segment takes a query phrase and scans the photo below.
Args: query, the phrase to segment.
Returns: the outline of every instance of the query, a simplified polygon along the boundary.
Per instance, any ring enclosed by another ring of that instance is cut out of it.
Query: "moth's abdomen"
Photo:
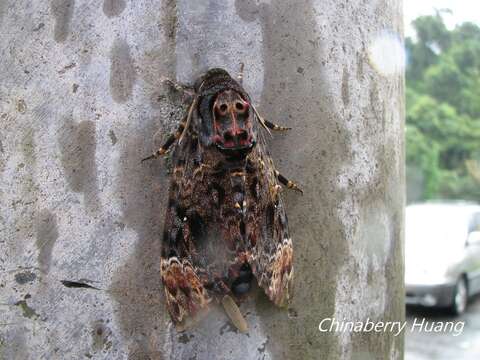
[[[251,288],[251,284],[253,279],[253,275],[251,267],[248,263],[244,263],[240,269],[238,275],[233,282],[231,288],[232,292],[237,295],[242,295],[248,292]]]

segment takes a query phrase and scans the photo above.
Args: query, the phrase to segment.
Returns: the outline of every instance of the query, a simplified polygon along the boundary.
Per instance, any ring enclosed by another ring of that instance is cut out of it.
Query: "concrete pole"
[[[403,358],[403,334],[366,332],[319,332],[318,325],[324,318],[352,321],[401,321],[403,317],[403,207],[404,203],[402,1],[320,0],[279,1],[189,0],[20,1],[0,1],[0,175],[0,357],[7,359],[69,358],[122,359],[399,359]],[[164,76],[188,83],[208,67],[221,66],[235,74],[241,61],[245,63],[245,86],[266,118],[294,128],[289,134],[276,136],[270,143],[276,166],[303,186],[305,197],[284,193],[294,242],[296,274],[294,302],[288,311],[275,309],[259,291],[241,307],[251,328],[249,336],[236,333],[222,311],[216,310],[194,330],[177,335],[165,311],[159,273],[160,238],[168,180],[165,161],[139,164],[174,127],[182,113],[182,101],[161,83]],[[63,288],[61,281],[87,279],[100,290]]]

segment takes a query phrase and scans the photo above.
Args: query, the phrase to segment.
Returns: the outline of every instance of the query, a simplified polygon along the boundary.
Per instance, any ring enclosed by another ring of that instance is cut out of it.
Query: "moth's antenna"
[[[181,135],[180,136],[177,144],[181,144],[182,141],[190,125],[193,113],[194,110],[197,104],[199,95],[198,94],[200,93],[205,81],[206,80],[203,80],[199,87],[191,104],[188,113],[186,123]]]
[[[178,144],[182,144],[181,143],[190,125],[192,117],[193,111],[193,110],[196,106],[197,101],[198,97],[196,94],[195,97],[190,106],[187,117],[184,129],[183,129],[182,133],[179,138],[178,143]]]
[[[259,114],[255,107],[252,104],[252,107],[256,116],[261,124],[266,130],[271,136],[271,133],[268,127],[266,126],[265,121]],[[239,72],[237,76],[238,81],[241,86],[243,86],[244,65],[244,63],[243,62],[241,63],[240,64],[240,68]]]
[[[252,103],[252,107],[254,111],[254,112],[260,123],[271,136],[272,136],[270,129],[266,126],[265,121],[260,115],[253,104]]]

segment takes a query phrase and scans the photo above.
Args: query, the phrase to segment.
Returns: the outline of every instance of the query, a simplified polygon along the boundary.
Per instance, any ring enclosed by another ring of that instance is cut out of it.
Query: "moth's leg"
[[[267,126],[265,122],[265,120],[259,113],[253,105],[252,103],[252,108],[257,118],[260,123],[269,134],[271,135],[270,129]]]
[[[292,128],[284,127],[280,126],[273,123],[264,119],[258,112],[254,106],[252,106],[254,112],[262,126],[271,134],[270,131],[270,129],[276,131],[284,131],[289,130]]]
[[[237,76],[237,79],[240,85],[243,85],[244,68],[244,63],[240,63],[240,68],[239,72]]]
[[[255,106],[252,105],[253,110],[259,121],[264,128],[270,133],[270,129],[276,131],[282,131],[291,130],[291,128],[287,127],[280,126],[275,124],[271,122],[266,120],[260,115]]]
[[[300,188],[299,188],[297,184],[289,180],[281,174],[276,170],[275,169],[275,173],[279,182],[290,189],[292,189],[301,193],[302,194],[303,194],[303,190]]]
[[[291,128],[287,127],[280,126],[270,122],[268,120],[264,120],[266,126],[270,129],[276,131],[282,131],[291,130]]]
[[[157,158],[167,153],[171,145],[178,139],[179,139],[185,128],[186,123],[186,119],[182,121],[178,128],[176,132],[170,135],[169,136],[166,141],[156,152],[149,156],[141,160],[141,162],[143,162],[152,159]]]
[[[190,125],[192,117],[193,117],[193,111],[197,105],[198,100],[198,96],[195,96],[189,108],[187,116],[185,122],[180,125],[182,127],[181,131],[177,131],[178,134],[179,132],[178,139],[178,143],[180,144],[186,133]]]
[[[175,90],[184,94],[191,96],[193,96],[195,92],[193,88],[187,85],[182,84],[175,81],[169,78],[164,78],[163,77],[162,82],[166,84]]]

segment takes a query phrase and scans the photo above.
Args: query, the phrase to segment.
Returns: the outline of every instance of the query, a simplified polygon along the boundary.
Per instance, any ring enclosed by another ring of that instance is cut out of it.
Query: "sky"
[[[421,15],[435,14],[435,9],[448,9],[452,10],[452,14],[445,14],[444,17],[445,22],[448,28],[453,28],[456,24],[468,21],[474,22],[480,25],[480,0],[403,0],[404,8],[405,36],[411,36],[413,31],[410,25],[411,21]]]

